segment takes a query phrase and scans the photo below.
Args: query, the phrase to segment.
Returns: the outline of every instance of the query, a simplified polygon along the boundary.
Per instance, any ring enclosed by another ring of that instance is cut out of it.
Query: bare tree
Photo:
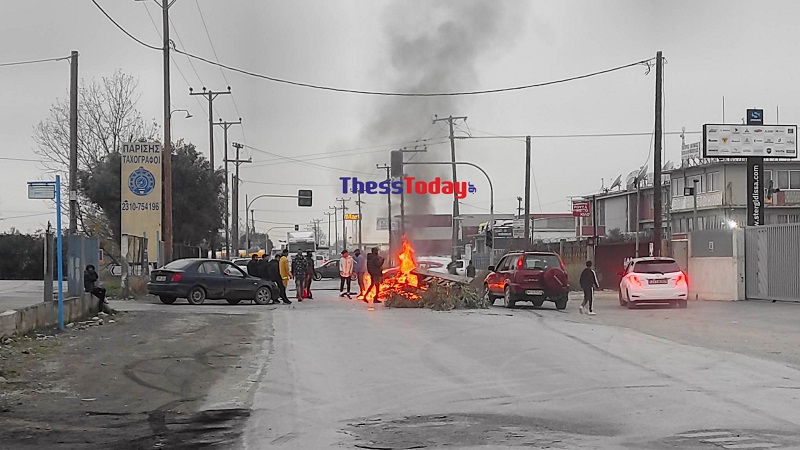
[[[119,151],[119,145],[123,142],[155,139],[159,130],[156,120],[146,121],[136,107],[141,94],[137,92],[139,80],[117,69],[111,76],[94,79],[88,84],[82,82],[78,94],[78,171],[92,171],[105,156]],[[69,97],[56,99],[50,109],[48,117],[35,127],[34,138],[39,148],[33,152],[47,160],[43,164],[48,171],[60,173],[64,175],[68,174],[70,148]],[[90,228],[97,228],[99,216],[97,210],[81,194],[79,213],[79,218],[82,230],[87,231],[87,218],[93,224]]]

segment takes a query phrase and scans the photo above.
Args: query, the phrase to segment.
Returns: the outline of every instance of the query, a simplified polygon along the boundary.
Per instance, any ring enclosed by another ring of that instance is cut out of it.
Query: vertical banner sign
[[[121,144],[121,234],[148,238],[148,261],[157,261],[159,240],[161,242],[162,206],[162,145],[157,142],[130,142]]]
[[[750,157],[747,161],[747,222],[748,226],[759,226],[764,224],[763,183],[763,157]],[[748,125],[764,125],[763,109],[747,109],[746,114]]]
[[[763,194],[764,190],[763,181],[763,158],[758,158],[752,157],[747,159],[747,178],[748,182],[747,189],[747,226],[758,226],[764,224],[764,213]]]

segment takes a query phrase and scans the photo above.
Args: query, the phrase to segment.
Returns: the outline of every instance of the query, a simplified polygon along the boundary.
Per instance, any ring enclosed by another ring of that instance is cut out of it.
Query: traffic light
[[[298,190],[298,206],[303,207],[312,207],[312,190]]]
[[[492,231],[490,230],[486,230],[485,241],[486,243],[486,247],[491,248],[493,248],[493,240]]]
[[[299,231],[299,225],[295,224],[294,226],[294,230],[297,231]]]
[[[402,178],[403,174],[403,155],[401,151],[397,150],[395,151],[391,151],[390,156],[391,177],[395,178]]]

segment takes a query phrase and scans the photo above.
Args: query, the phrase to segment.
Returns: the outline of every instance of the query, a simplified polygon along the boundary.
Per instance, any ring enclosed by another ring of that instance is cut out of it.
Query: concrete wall
[[[58,301],[40,303],[16,310],[10,310],[0,313],[0,338],[17,334],[24,334],[34,330],[53,327],[58,325]],[[68,298],[64,300],[64,324],[73,322],[94,314],[99,311],[99,300],[95,297],[88,294],[81,297]]]
[[[738,229],[732,231],[727,239],[722,235],[715,237],[712,229],[707,232],[699,232],[694,236],[690,235],[688,272],[690,300],[721,300],[728,301],[745,300],[745,286],[744,235],[743,230]],[[707,250],[708,242],[714,240],[717,249],[717,242],[729,241],[725,253],[730,253],[730,256],[718,256]]]

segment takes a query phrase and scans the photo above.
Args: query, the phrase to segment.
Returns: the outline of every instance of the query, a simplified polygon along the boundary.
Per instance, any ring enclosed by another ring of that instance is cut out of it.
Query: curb
[[[58,326],[58,301],[44,302],[22,308],[0,312],[0,338],[9,337],[15,335],[22,335],[34,330]],[[63,307],[65,324],[81,319],[99,310],[99,300],[93,296],[64,298]]]

